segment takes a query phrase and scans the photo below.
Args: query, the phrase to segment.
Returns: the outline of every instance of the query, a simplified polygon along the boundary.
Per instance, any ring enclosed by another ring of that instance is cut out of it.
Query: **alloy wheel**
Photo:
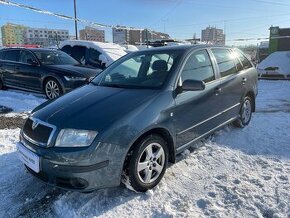
[[[59,85],[54,80],[50,80],[46,83],[45,88],[45,90],[46,94],[49,99],[53,99],[57,97],[61,94],[61,91]]]
[[[165,165],[165,153],[162,147],[159,143],[151,143],[144,149],[139,158],[137,166],[137,171],[138,177],[141,181],[143,183],[148,184],[153,182],[157,180],[162,172]]]
[[[243,123],[248,123],[251,118],[252,108],[251,103],[249,99],[246,99],[243,104],[242,109],[241,118]]]

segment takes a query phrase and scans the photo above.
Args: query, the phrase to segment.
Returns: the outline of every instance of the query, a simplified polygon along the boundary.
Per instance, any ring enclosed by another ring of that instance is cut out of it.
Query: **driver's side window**
[[[213,81],[215,78],[213,67],[209,56],[206,50],[202,50],[195,52],[190,56],[186,62],[184,67],[181,73],[181,82],[183,82],[186,80],[195,80],[207,82]]]

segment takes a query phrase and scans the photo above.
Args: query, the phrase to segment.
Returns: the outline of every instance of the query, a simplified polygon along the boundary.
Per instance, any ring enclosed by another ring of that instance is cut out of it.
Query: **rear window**
[[[10,50],[5,52],[5,56],[4,59],[8,61],[16,61],[14,62],[18,61],[18,58],[19,50]]]
[[[228,49],[222,49],[218,48],[220,49],[212,49],[212,51],[217,61],[221,77],[224,77],[233,74],[237,73],[237,70],[236,65],[234,61],[235,57]]]

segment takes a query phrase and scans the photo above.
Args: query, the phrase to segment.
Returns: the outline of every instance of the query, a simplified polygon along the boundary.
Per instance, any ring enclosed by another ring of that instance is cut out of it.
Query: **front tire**
[[[60,84],[56,79],[50,78],[46,80],[44,84],[44,90],[45,94],[48,99],[54,99],[58,97],[63,94],[63,92],[62,88]]]
[[[133,151],[129,164],[128,173],[129,180],[131,185],[135,190],[140,192],[144,192],[155,187],[159,183],[163,177],[167,167],[168,159],[168,151],[167,144],[163,138],[158,135],[150,135],[141,140]]]
[[[250,123],[252,115],[253,107],[253,101],[250,97],[246,96],[243,101],[242,106],[240,110],[240,114],[239,119],[233,122],[233,124],[237,127],[242,128],[246,126]]]

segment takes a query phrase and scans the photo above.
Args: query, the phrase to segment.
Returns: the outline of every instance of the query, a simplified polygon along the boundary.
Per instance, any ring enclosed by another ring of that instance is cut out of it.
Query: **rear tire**
[[[50,78],[46,80],[44,84],[44,92],[47,98],[50,99],[54,99],[58,97],[63,94],[63,92],[62,88],[60,84],[56,79]]]
[[[129,162],[128,169],[128,175],[131,186],[137,191],[144,192],[155,187],[159,183],[163,177],[167,167],[168,161],[168,151],[167,144],[163,138],[158,135],[149,135],[140,141],[133,151],[132,155]]]
[[[246,96],[243,101],[242,106],[240,110],[239,118],[233,122],[234,126],[241,128],[245,127],[246,126],[250,123],[252,115],[253,109],[253,100],[248,96]]]

